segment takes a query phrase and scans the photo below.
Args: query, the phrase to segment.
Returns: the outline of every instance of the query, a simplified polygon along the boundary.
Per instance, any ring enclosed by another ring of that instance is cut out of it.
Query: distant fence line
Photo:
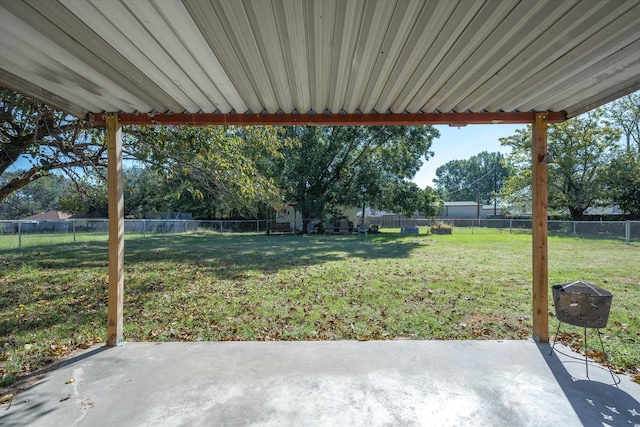
[[[0,221],[0,250],[7,249],[22,248],[24,244],[30,246],[47,243],[47,237],[68,236],[68,241],[74,242],[81,241],[85,236],[108,235],[108,219],[70,219],[64,220],[30,221]],[[266,233],[267,221],[263,220],[186,220],[132,219],[124,221],[125,234],[140,234],[144,235],[192,232],[198,230],[208,230],[222,232]],[[548,221],[549,234],[582,237],[594,237],[620,239],[627,243],[640,242],[640,221]],[[531,230],[532,221],[527,219],[447,218],[437,220],[451,224],[455,227],[473,228],[489,228],[498,229],[503,232],[526,232]],[[430,219],[406,219],[394,214],[389,216],[368,218],[368,222],[383,228],[416,227],[429,227],[435,222]]]

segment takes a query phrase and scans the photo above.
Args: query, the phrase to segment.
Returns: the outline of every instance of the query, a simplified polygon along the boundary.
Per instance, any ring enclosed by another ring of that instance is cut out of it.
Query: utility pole
[[[496,164],[494,164],[494,209],[494,218],[497,214],[497,181]]]

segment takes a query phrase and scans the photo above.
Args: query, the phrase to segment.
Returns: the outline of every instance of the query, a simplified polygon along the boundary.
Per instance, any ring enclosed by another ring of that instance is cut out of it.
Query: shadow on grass
[[[222,235],[206,233],[179,235],[164,235],[128,238],[125,242],[125,267],[148,263],[171,262],[178,264],[209,267],[211,273],[222,279],[232,279],[241,275],[248,269],[271,273],[296,268],[355,258],[377,260],[404,258],[427,241],[426,237],[385,235],[365,237],[361,236],[272,236]],[[106,242],[85,242],[81,243],[52,244],[28,250],[0,252],[14,268],[26,264],[45,270],[49,269],[72,270],[107,267],[108,246]]]
[[[427,240],[423,237],[392,236],[313,236],[256,236],[203,233],[180,235],[164,235],[128,238],[125,242],[125,268],[143,273],[126,284],[128,296],[134,298],[163,291],[169,286],[162,277],[167,271],[179,268],[189,277],[191,268],[221,280],[240,278],[249,271],[258,271],[268,274],[331,262],[357,258],[381,261],[406,257]],[[80,328],[88,328],[91,323],[104,323],[106,316],[107,292],[108,244],[103,241],[51,244],[25,250],[0,252],[0,284],[6,271],[10,272],[9,286],[3,286],[0,295],[0,344],[21,347],[29,344],[24,334],[42,335],[54,328],[75,332]],[[127,303],[127,307],[138,307],[135,300]]]

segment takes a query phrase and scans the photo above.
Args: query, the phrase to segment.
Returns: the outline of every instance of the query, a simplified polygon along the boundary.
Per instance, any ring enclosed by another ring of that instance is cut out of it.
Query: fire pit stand
[[[613,293],[594,285],[580,280],[552,286],[553,298],[557,317],[559,322],[550,355],[552,355],[562,323],[584,327],[584,344],[586,375],[589,379],[588,365],[587,328],[595,328],[604,354],[606,354],[599,329],[606,327],[608,319]],[[608,367],[615,384],[617,383],[609,365]]]

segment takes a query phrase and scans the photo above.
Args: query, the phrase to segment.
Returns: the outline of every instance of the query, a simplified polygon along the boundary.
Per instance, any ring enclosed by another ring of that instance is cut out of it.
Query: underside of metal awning
[[[0,5],[0,84],[79,117],[90,117],[98,124],[104,124],[104,112],[128,113],[120,123],[339,124],[467,123],[532,122],[533,115],[512,113],[553,112],[549,122],[567,119],[640,88],[640,2],[636,0],[368,0],[156,0],[1,0]]]

